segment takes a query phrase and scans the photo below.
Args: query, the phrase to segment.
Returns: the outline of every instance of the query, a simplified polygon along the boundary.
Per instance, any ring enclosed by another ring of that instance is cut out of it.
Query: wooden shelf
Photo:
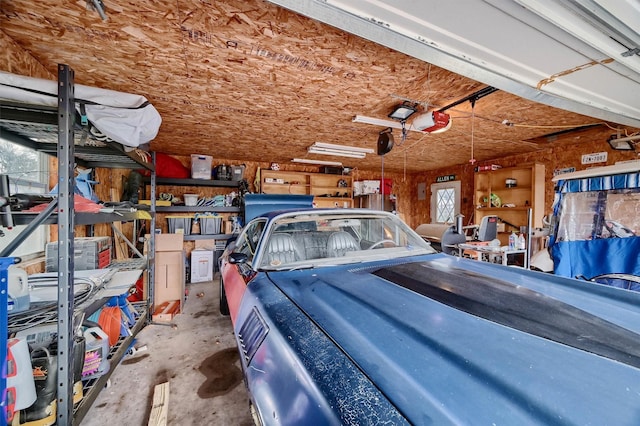
[[[511,231],[522,226],[527,226],[528,220],[528,210],[532,211],[532,227],[542,227],[542,220],[545,208],[545,179],[545,170],[544,165],[533,163],[520,166],[488,171],[476,172],[474,176],[474,202],[476,206],[474,221],[478,225],[484,216],[491,215],[497,215],[507,226],[506,233],[499,233],[499,238],[503,244],[508,243],[508,236]],[[512,204],[516,207],[489,207],[492,193],[500,198],[502,204]],[[515,179],[517,183],[515,187],[506,187],[505,179]]]
[[[303,172],[263,170],[261,173],[261,192],[268,194],[287,194],[310,195],[314,196],[314,202],[317,207],[337,207],[344,208],[346,203],[347,208],[353,207],[353,176],[344,175]],[[280,180],[283,183],[270,182],[266,182],[267,179]],[[347,196],[335,196],[335,194],[347,194]]]

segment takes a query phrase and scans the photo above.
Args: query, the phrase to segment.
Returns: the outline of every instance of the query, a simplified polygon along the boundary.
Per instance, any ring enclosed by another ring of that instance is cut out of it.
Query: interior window
[[[28,194],[43,194],[48,193],[48,163],[47,156],[36,151],[7,141],[0,138],[0,173],[9,176],[9,194],[23,193]],[[9,255],[18,256],[27,259],[41,255],[44,251],[48,235],[46,226],[39,226]],[[20,234],[27,225],[19,225],[9,229],[0,225],[0,249],[4,248]]]

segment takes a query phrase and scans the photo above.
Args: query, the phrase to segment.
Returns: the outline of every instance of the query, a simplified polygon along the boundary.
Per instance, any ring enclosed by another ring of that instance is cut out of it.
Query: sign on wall
[[[445,182],[454,181],[456,176],[453,174],[449,174],[451,175],[446,175],[438,176],[436,179],[436,183],[440,183]]]
[[[581,160],[581,164],[590,164],[602,162],[606,162],[608,157],[608,153],[605,151],[606,152],[602,152],[587,154],[582,155]]]

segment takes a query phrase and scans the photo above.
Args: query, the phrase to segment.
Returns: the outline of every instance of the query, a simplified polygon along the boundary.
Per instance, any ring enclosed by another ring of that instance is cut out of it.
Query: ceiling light
[[[307,159],[295,158],[291,160],[291,161],[295,163],[299,163],[314,164],[332,166],[340,166],[344,165],[340,162],[336,161],[329,161],[319,160]]]
[[[387,116],[389,117],[402,122],[407,120],[410,116],[414,114],[417,110],[415,105],[411,105],[410,103],[405,101],[401,104],[396,106],[392,112]]]
[[[317,148],[311,147],[308,149],[308,153],[313,154],[331,155],[336,156],[355,158],[362,159],[366,157],[366,153],[362,152],[353,152],[341,150],[335,150],[323,148]]]
[[[308,148],[308,153],[313,154],[329,155],[362,159],[366,157],[366,154],[374,153],[374,150],[370,148],[364,148],[340,145],[320,142],[316,142]]]
[[[452,121],[450,115],[439,111],[430,111],[415,118],[412,122],[412,127],[420,131],[428,133],[440,133],[446,131],[451,127]]]
[[[370,124],[388,128],[389,127],[396,129],[402,129],[402,125],[398,122],[394,121],[375,118],[366,116],[356,115],[352,120],[352,122],[357,123]],[[407,130],[414,131],[421,131],[409,124]]]
[[[374,152],[373,148],[364,148],[352,146],[348,146],[328,143],[320,142],[315,142],[310,148],[320,148],[334,150],[338,151],[353,152],[365,153],[365,154]]]
[[[612,135],[607,141],[613,150],[635,150],[633,141],[640,140],[640,135],[618,138],[614,137],[617,135]]]

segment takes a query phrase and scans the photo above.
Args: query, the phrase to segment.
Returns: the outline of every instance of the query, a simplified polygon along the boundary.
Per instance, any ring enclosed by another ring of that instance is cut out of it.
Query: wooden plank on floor
[[[155,386],[154,391],[152,407],[149,419],[148,426],[166,426],[168,414],[169,394],[169,382],[165,382]]]

